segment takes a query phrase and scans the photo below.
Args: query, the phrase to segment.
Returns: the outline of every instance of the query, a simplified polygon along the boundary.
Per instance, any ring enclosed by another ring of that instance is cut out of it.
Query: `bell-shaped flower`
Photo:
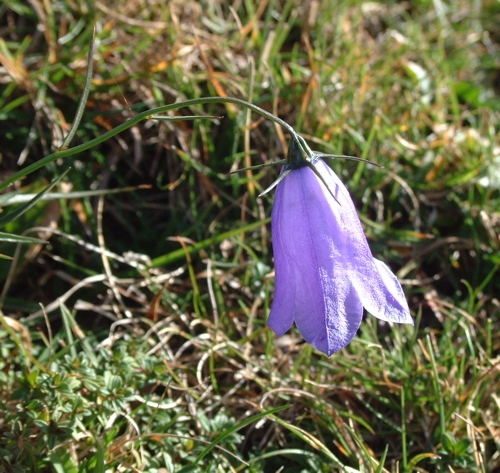
[[[329,356],[347,345],[354,337],[361,323],[364,308],[371,314],[384,321],[402,323],[413,323],[404,293],[396,277],[384,263],[374,258],[371,252],[355,207],[345,186],[328,165],[315,153],[308,159],[303,158],[296,142],[292,140],[286,166],[278,181],[272,217],[272,237],[275,265],[275,292],[268,324],[278,335],[284,334],[294,322],[305,340]]]

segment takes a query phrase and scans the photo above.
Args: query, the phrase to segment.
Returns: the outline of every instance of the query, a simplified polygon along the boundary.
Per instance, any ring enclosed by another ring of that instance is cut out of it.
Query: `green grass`
[[[0,7],[0,182],[3,232],[25,242],[20,245],[0,235],[0,259],[1,300],[0,327],[0,471],[12,472],[413,472],[494,472],[500,469],[500,361],[500,229],[499,128],[500,6],[495,1],[471,2],[467,0],[392,2],[270,0],[266,2],[160,2],[30,2],[10,0]],[[304,343],[295,328],[279,340],[266,326],[274,285],[270,225],[273,193],[257,197],[276,177],[279,169],[270,167],[228,176],[229,170],[283,159],[289,132],[234,102],[197,104],[170,112],[181,116],[212,115],[218,118],[180,121],[140,120],[140,113],[178,101],[211,96],[242,98],[284,119],[318,151],[359,156],[384,165],[383,169],[342,159],[331,163],[352,194],[374,254],[388,263],[403,282],[416,327],[385,324],[368,315],[350,346],[328,358]],[[85,86],[88,53],[94,22],[97,26],[92,80],[82,119],[67,150],[61,148],[72,127]],[[51,192],[32,199],[62,175]],[[122,131],[91,143],[116,126]],[[20,216],[20,210],[31,198],[33,205]]]

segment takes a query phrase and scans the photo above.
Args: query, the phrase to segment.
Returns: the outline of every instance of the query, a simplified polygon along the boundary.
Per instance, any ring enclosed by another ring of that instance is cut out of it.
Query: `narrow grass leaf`
[[[94,26],[91,37],[89,51],[88,55],[86,79],[84,89],[78,105],[75,117],[69,132],[62,144],[61,148],[66,148],[71,142],[77,130],[82,118],[89,94],[92,79],[93,63],[93,58],[95,50],[95,44],[96,26]]]
[[[46,243],[45,241],[40,239],[22,236],[1,232],[0,233],[0,241],[5,242],[17,243],[30,244],[42,244]]]
[[[404,470],[405,473],[410,473],[415,471],[415,468],[418,463],[426,459],[437,459],[442,458],[438,455],[433,453],[422,453],[424,454],[419,454],[412,458],[409,462],[407,466]]]
[[[259,420],[266,417],[277,419],[274,415],[275,414],[291,407],[291,404],[286,405],[282,406],[265,411],[259,413],[246,419],[230,428],[225,431],[216,438],[198,457],[193,464],[196,465],[222,441],[233,433],[238,431],[246,426]]]
[[[102,441],[99,440],[97,446],[97,451],[95,455],[96,464],[95,465],[95,473],[104,473],[105,471],[105,451],[103,446]]]
[[[79,338],[84,352],[86,356],[94,367],[99,367],[99,362],[95,354],[95,351],[90,342],[77,323],[73,316],[64,303],[61,303],[61,312],[65,331],[72,356],[75,356],[76,350],[73,335],[74,333]]]
[[[218,244],[225,240],[260,227],[269,223],[271,218],[267,218],[227,232],[219,234],[215,236],[185,248],[181,248],[165,255],[155,258],[152,262],[152,268],[167,265],[183,258],[187,252],[190,254],[195,253],[212,245]]]
[[[0,219],[0,227],[2,227],[14,220],[24,213],[32,207],[49,191],[68,173],[69,169],[64,172],[57,178],[46,188],[39,193],[29,201],[14,211],[1,218]]]
[[[60,308],[63,324],[64,330],[66,337],[66,341],[68,345],[72,358],[75,359],[77,358],[77,352],[73,335],[73,327],[75,324],[74,318],[65,305],[66,304],[61,304]]]
[[[388,453],[389,447],[389,445],[387,444],[381,457],[378,468],[375,471],[375,473],[383,473],[383,471],[387,471],[384,468],[385,461]]]
[[[150,187],[148,184],[143,186],[138,186],[114,189],[104,189],[85,191],[70,192],[66,193],[56,192],[44,195],[38,199],[41,201],[49,201],[61,199],[77,199],[93,197],[97,196],[117,194],[125,192],[132,192],[141,189],[145,189]],[[5,207],[9,205],[20,204],[28,201],[36,197],[38,194],[19,194],[17,191],[0,196],[0,207]]]
[[[440,422],[440,437],[442,442],[446,431],[446,419],[443,396],[442,395],[439,380],[437,365],[431,339],[429,335],[427,335],[427,345],[428,351],[430,355],[431,361],[431,367],[433,372],[433,376],[432,381],[435,393],[436,398],[438,402],[438,411]]]
[[[270,418],[278,423],[311,446],[325,454],[338,468],[343,468],[345,472],[347,467],[323,444],[323,443],[308,432],[281,419],[273,415],[269,415]]]
[[[372,455],[367,447],[355,430],[350,427],[349,425],[345,424],[344,426],[351,434],[351,435],[360,448],[366,458],[370,464],[371,468],[380,473],[389,473],[388,470],[383,468],[383,462],[380,462],[372,457]],[[385,455],[387,454],[387,450],[388,446],[386,444],[384,459],[385,462]]]

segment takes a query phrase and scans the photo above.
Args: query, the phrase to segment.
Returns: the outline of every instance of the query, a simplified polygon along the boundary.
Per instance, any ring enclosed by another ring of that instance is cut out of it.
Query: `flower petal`
[[[329,185],[340,204],[336,206],[333,197],[328,196],[333,213],[340,209],[338,217],[340,223],[339,232],[336,236],[336,242],[343,241],[342,251],[346,252],[346,256],[349,261],[349,277],[357,292],[365,309],[373,315],[382,320],[401,323],[413,323],[407,302],[400,284],[396,277],[384,263],[373,258],[360,221],[352,200],[346,188],[336,175],[321,159],[315,163],[317,169]]]
[[[389,322],[404,323],[408,323],[413,325],[413,320],[410,314],[408,304],[405,295],[397,278],[387,265],[374,257],[374,261],[383,283],[381,290],[382,294],[377,294],[380,300],[376,302],[377,307],[384,307],[385,311],[379,311],[373,314],[378,318]],[[365,306],[370,313],[372,312]]]
[[[363,306],[371,313],[382,320],[404,323],[413,323],[403,291],[396,277],[386,265],[373,257],[356,210],[348,191],[338,177],[322,160],[318,159],[314,164],[322,180],[308,167],[293,169],[285,179],[278,184],[272,216],[272,232],[276,274],[275,293],[268,324],[279,336],[287,331],[294,321],[305,340],[321,351],[329,355],[347,345],[355,335],[362,318]]]
[[[360,298],[349,277],[349,255],[341,249],[342,245],[337,245],[339,226],[339,206],[324,187],[312,170],[306,167],[293,170],[278,186],[272,216],[272,232],[276,274],[275,295],[268,324],[279,335],[285,332],[295,320],[299,330],[306,340],[318,349],[329,355],[347,345],[355,335],[362,319],[362,306]]]

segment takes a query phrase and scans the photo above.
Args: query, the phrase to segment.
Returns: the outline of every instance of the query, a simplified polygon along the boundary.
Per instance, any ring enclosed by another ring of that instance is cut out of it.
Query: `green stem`
[[[231,103],[243,106],[266,118],[271,120],[285,128],[299,144],[299,147],[303,149],[304,154],[309,155],[303,146],[295,130],[287,123],[278,117],[255,105],[240,99],[228,97],[207,97],[203,98],[193,99],[159,107],[143,112],[133,118],[96,138],[80,145],[64,150],[59,150],[47,156],[19,171],[3,181],[0,185],[0,191],[4,189],[16,181],[37,170],[56,160],[68,157],[87,150],[101,143],[130,128],[140,122],[147,119],[154,118],[155,115],[185,107],[203,104],[216,103]]]

